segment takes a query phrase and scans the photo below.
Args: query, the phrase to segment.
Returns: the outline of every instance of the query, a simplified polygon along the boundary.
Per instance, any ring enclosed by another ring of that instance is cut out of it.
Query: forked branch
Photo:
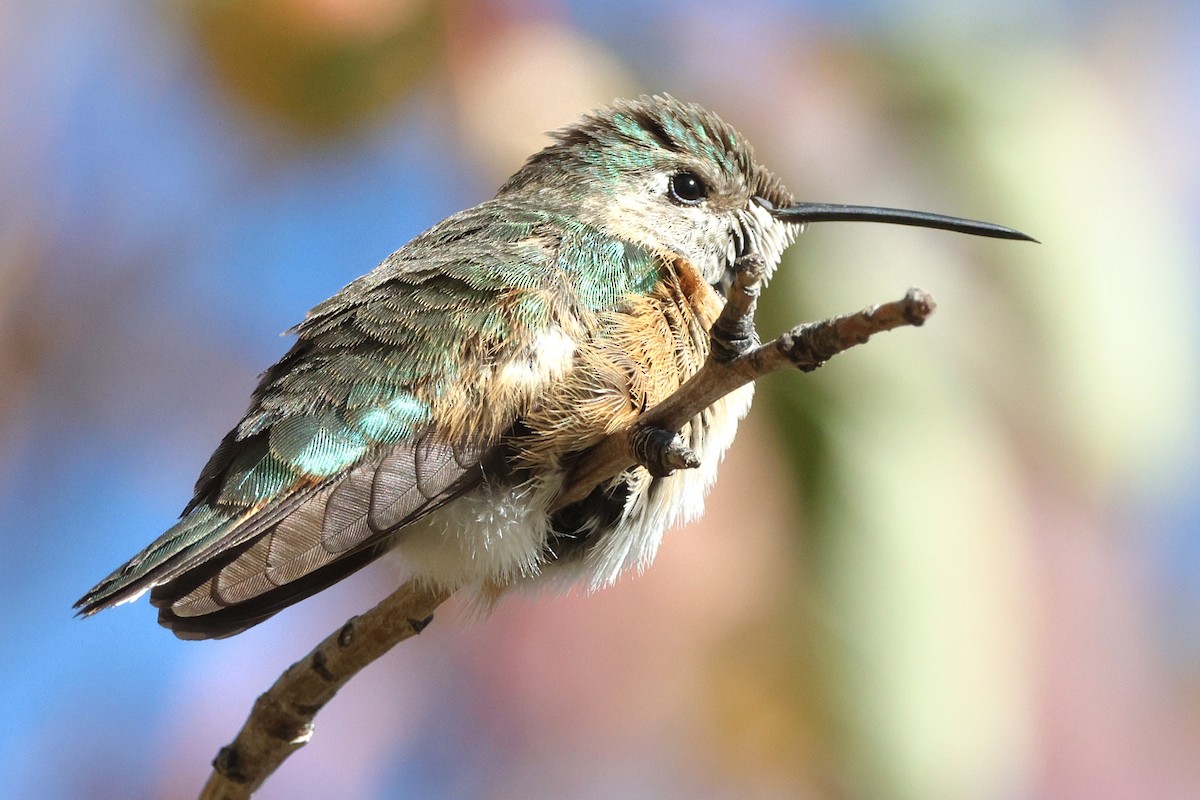
[[[936,307],[931,296],[912,288],[903,299],[819,322],[799,326],[761,346],[755,333],[754,314],[763,274],[763,261],[753,254],[740,260],[725,309],[711,330],[711,354],[698,373],[667,399],[644,414],[632,428],[612,434],[577,461],[554,511],[588,496],[595,487],[638,463],[655,472],[696,466],[694,453],[671,440],[683,425],[721,397],[750,382],[786,366],[811,372],[835,355],[868,340],[874,334],[907,325],[920,326]],[[430,622],[434,611],[448,596],[449,592],[408,583],[362,616],[354,617],[283,674],[258,700],[234,741],[221,749],[213,763],[214,770],[200,796],[201,800],[246,800],[294,752],[312,737],[316,713],[357,673],[400,642],[421,632]]]
[[[639,463],[648,468],[643,430],[659,429],[673,432],[721,397],[776,370],[791,366],[806,372],[815,370],[832,357],[866,341],[875,334],[903,326],[921,326],[937,307],[931,295],[919,289],[910,289],[903,299],[874,306],[858,312],[798,326],[770,342],[759,345],[753,320],[763,274],[763,261],[753,254],[739,260],[726,306],[711,330],[711,353],[702,368],[672,395],[643,414],[632,428],[614,433],[583,456],[574,466],[565,491],[555,500],[555,511],[587,497],[600,483]]]

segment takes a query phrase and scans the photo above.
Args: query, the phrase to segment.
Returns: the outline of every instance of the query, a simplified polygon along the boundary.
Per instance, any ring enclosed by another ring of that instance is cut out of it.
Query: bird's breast
[[[699,370],[709,353],[709,330],[724,306],[720,297],[685,258],[662,258],[660,279],[647,294],[630,293],[614,308],[599,315],[593,334],[579,343],[571,368],[522,423],[527,431],[515,449],[517,465],[535,474],[560,478],[571,457],[618,431],[631,427],[645,411],[666,399]],[[677,521],[698,516],[718,465],[751,401],[750,385],[723,398],[690,421],[680,433],[702,461],[699,469],[679,471],[665,478],[654,478],[642,467],[632,468],[603,486],[574,513],[564,515],[574,522],[557,547],[584,568],[593,589],[612,582],[625,567],[645,567],[653,559],[664,531]]]
[[[599,312],[589,323],[587,333],[577,339],[569,368],[546,388],[522,421],[523,435],[515,448],[515,467],[535,470],[552,468],[565,457],[594,445],[606,436],[633,425],[644,412],[671,395],[700,368],[709,352],[709,329],[723,306],[720,298],[685,258],[671,257],[660,260],[660,278],[646,294],[630,292],[609,309]]]
[[[700,515],[720,462],[751,402],[752,384],[723,397],[683,426],[680,434],[701,459],[700,467],[657,479],[640,467],[628,468],[575,507],[550,513],[569,472],[572,459],[610,434],[632,426],[645,411],[670,396],[701,367],[709,352],[709,331],[724,303],[685,258],[662,258],[659,281],[647,293],[630,293],[586,322],[550,328],[531,338],[528,354],[498,368],[494,378],[505,393],[537,389],[538,399],[519,421],[506,447],[508,463],[503,471],[485,474],[481,485],[406,529],[395,547],[410,574],[446,587],[474,586],[485,604],[509,587],[524,585],[565,586],[581,578],[592,590],[610,584],[627,568],[642,569],[651,563],[667,528]]]

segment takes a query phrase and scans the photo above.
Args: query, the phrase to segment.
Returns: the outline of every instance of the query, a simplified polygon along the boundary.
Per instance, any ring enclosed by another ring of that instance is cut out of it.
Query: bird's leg
[[[650,470],[658,464],[670,464],[672,456],[658,455],[662,450],[671,450],[676,432],[713,403],[742,386],[787,366],[807,372],[819,367],[834,355],[866,342],[872,335],[904,326],[920,326],[936,308],[933,298],[919,289],[911,289],[901,300],[875,305],[864,310],[797,327],[770,342],[754,346],[753,315],[761,279],[761,265],[756,268],[755,256],[747,256],[735,263],[736,270],[725,308],[711,330],[712,349],[702,368],[670,396],[647,411],[628,429],[616,432],[580,456],[573,465],[563,490],[550,508],[554,512],[587,497],[599,484],[638,463]],[[636,449],[629,444],[635,437],[644,440]]]
[[[710,359],[718,363],[726,364],[754,350],[760,343],[755,324],[754,315],[766,262],[759,254],[751,253],[738,258],[733,265],[734,278],[725,307],[710,330]],[[629,454],[654,477],[667,477],[676,469],[695,468],[701,465],[699,459],[677,431],[640,421],[629,433]]]
[[[716,362],[726,364],[748,354],[760,345],[754,318],[762,280],[766,265],[764,259],[756,253],[749,253],[738,258],[733,264],[734,276],[724,308],[710,330],[710,358]]]

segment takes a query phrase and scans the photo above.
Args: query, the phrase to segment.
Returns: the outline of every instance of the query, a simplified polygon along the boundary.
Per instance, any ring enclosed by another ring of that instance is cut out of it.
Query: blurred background
[[[1200,795],[1200,445],[1197,438],[1200,166],[1200,4],[1157,2],[748,2],[271,0],[49,1],[0,5],[0,581],[7,610],[0,618],[0,794],[17,798],[192,798],[259,692],[325,634],[390,591],[395,577],[379,565],[231,641],[182,643],[157,627],[146,600],[82,622],[71,618],[71,601],[175,520],[208,453],[242,413],[257,374],[288,348],[279,331],[429,225],[485,198],[555,129],[615,97],[665,91],[707,105],[750,137],[759,155],[802,199],[894,205],[991,220],[1029,231],[1040,246],[886,226],[814,225],[788,253],[759,317],[763,334],[927,288],[941,304],[929,326],[883,336],[812,374],[766,380],[699,523],[671,532],[653,569],[593,597],[511,598],[482,623],[455,608],[362,674],[319,717],[315,739],[268,782],[260,797],[1029,799],[1194,798]]]

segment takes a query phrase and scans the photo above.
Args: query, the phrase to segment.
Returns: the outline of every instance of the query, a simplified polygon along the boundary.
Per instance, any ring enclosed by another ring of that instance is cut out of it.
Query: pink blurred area
[[[328,632],[390,591],[396,578],[383,563],[247,633],[223,642],[180,643],[155,626],[145,601],[79,622],[67,610],[81,592],[171,524],[206,456],[242,409],[256,375],[287,348],[274,334],[440,217],[483,199],[557,128],[615,97],[662,91],[703,103],[750,136],[760,157],[803,199],[923,208],[1015,225],[1043,241],[1038,247],[860,226],[814,226],[791,251],[765,298],[762,333],[882,301],[920,284],[941,302],[928,327],[885,336],[809,375],[768,380],[725,463],[703,519],[671,532],[653,568],[594,595],[511,597],[482,621],[452,602],[428,630],[365,671],[319,716],[315,738],[270,780],[259,796],[554,798],[1187,798],[1200,796],[1200,495],[1197,440],[1197,213],[1200,196],[1197,12],[1180,6],[1026,7],[755,2],[744,4],[330,0],[91,4],[63,1],[0,8],[0,586],[6,586],[0,769],[14,797],[194,797],[218,748],[233,736],[258,692]]]

